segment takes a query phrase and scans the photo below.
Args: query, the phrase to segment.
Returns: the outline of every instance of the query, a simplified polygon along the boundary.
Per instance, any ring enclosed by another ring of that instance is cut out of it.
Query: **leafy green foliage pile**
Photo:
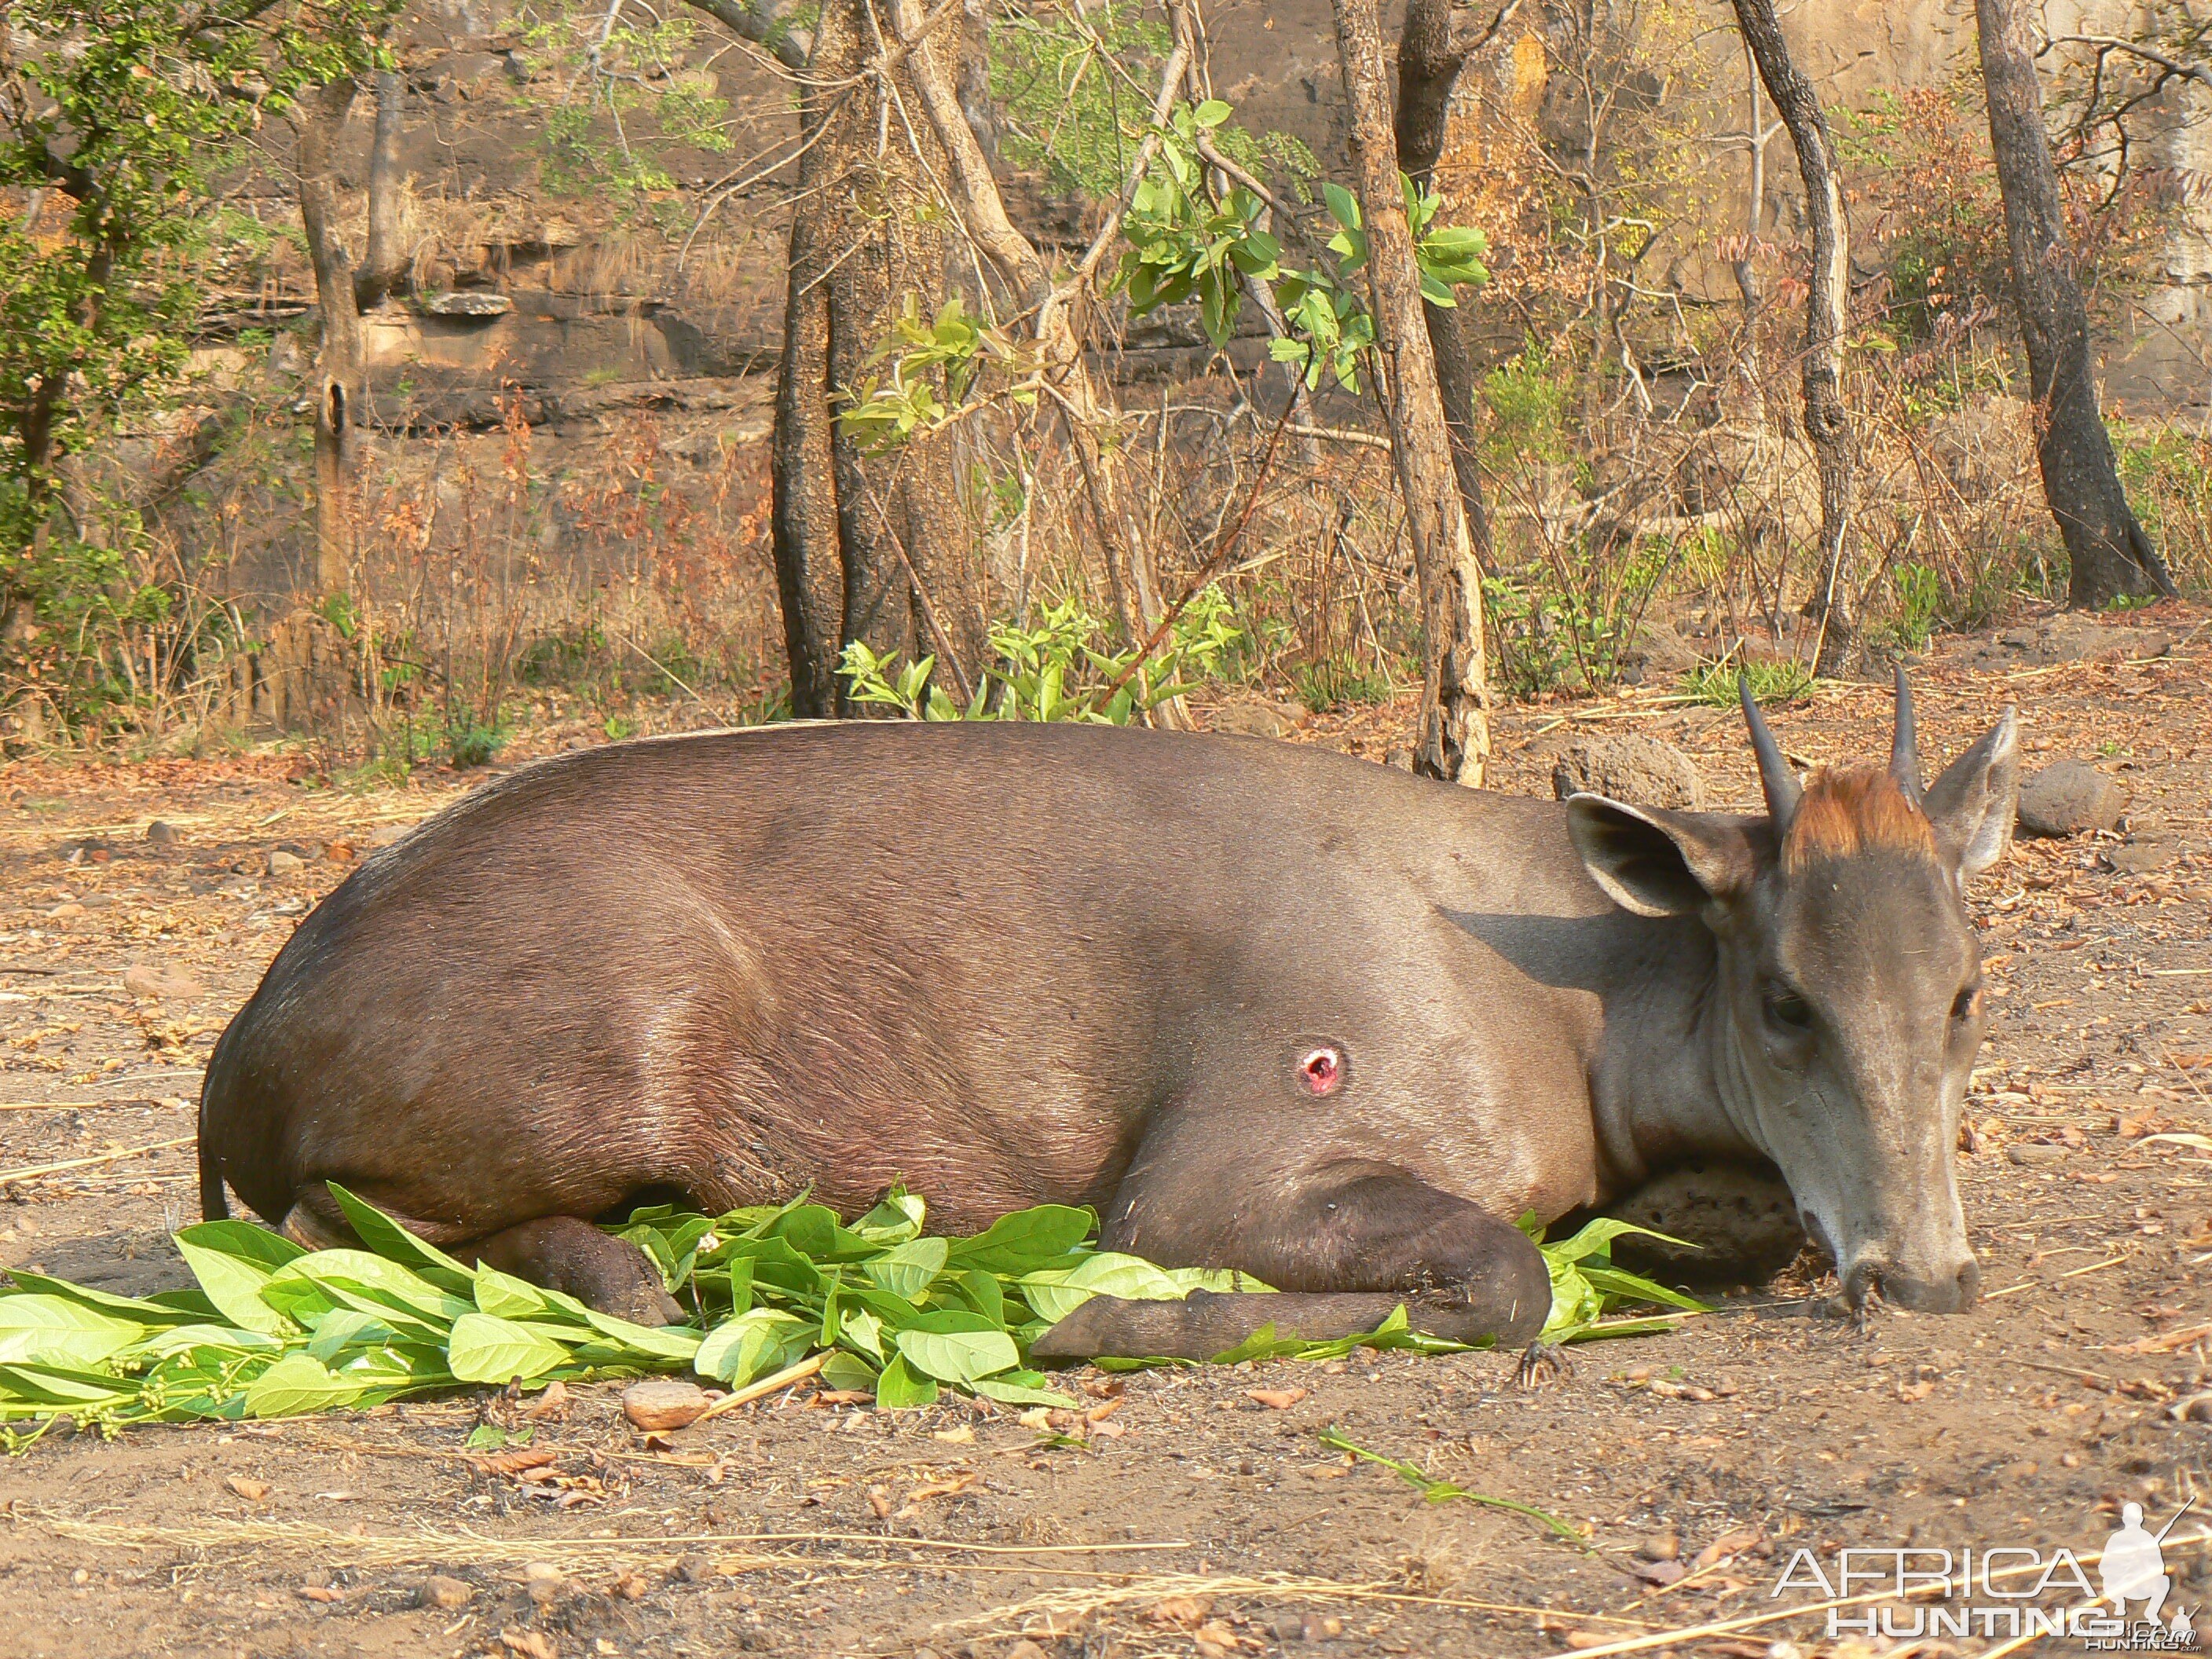
[[[855,703],[895,709],[909,718],[931,720],[1002,720],[1127,725],[1139,714],[1217,675],[1225,657],[1244,637],[1229,599],[1212,586],[1191,599],[1160,647],[1139,663],[1135,648],[1112,649],[1109,625],[1073,598],[1045,607],[1036,626],[1003,622],[993,624],[988,635],[994,657],[969,703],[963,708],[932,678],[935,659],[928,654],[901,666],[896,652],[878,654],[862,641],[845,647],[840,667]]]
[[[466,1267],[350,1194],[331,1188],[365,1248],[311,1251],[238,1219],[201,1223],[175,1236],[199,1288],[128,1298],[18,1269],[0,1298],[0,1422],[40,1425],[3,1431],[15,1449],[63,1416],[107,1432],[138,1422],[294,1416],[468,1384],[504,1385],[688,1370],[736,1389],[825,1349],[824,1384],[871,1391],[886,1409],[933,1404],[945,1388],[1014,1405],[1074,1405],[1026,1361],[1036,1337],[1093,1296],[1179,1300],[1194,1289],[1265,1291],[1247,1276],[1221,1270],[1171,1269],[1096,1247],[1097,1218],[1090,1209],[1048,1205],[1008,1215],[970,1238],[926,1236],[921,1198],[897,1190],[852,1224],[806,1198],[710,1217],[658,1206],[638,1210],[615,1231],[649,1254],[692,1322],[654,1329],[609,1316],[486,1266]],[[1601,1221],[1546,1251],[1555,1287],[1550,1340],[1666,1328],[1662,1322],[1595,1322],[1615,1304],[1655,1302],[1694,1310],[1687,1298],[1610,1267],[1609,1248],[1626,1224]],[[1336,1357],[1360,1346],[1450,1352],[1462,1346],[1409,1330],[1402,1309],[1374,1334],[1322,1343],[1279,1337],[1269,1325],[1220,1359]]]

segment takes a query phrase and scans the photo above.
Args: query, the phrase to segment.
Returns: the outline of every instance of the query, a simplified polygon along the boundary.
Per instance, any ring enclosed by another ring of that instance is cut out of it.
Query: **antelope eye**
[[[1954,1000],[1951,1011],[1953,1020],[1963,1022],[1972,1019],[1979,1013],[1982,993],[1981,986],[1976,985],[1961,989]]]
[[[1769,992],[1765,1000],[1764,1010],[1768,1022],[1778,1030],[1792,1033],[1802,1033],[1810,1029],[1814,1021],[1811,1007],[1802,997],[1786,991]]]

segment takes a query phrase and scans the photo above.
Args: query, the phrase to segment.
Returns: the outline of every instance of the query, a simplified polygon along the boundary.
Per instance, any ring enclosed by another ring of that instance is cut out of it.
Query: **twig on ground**
[[[0,1187],[51,1174],[103,1164],[131,1158],[191,1145],[197,1137],[188,1136],[141,1146],[129,1148],[89,1157],[21,1168],[0,1172]]]

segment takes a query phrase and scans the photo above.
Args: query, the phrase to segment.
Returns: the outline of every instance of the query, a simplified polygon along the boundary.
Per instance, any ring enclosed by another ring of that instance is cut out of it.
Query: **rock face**
[[[2160,630],[2106,626],[2082,617],[2066,615],[2034,626],[2010,629],[1993,636],[1977,647],[1972,659],[1976,667],[1994,672],[2021,666],[2042,666],[2067,662],[2113,662],[2161,657],[2172,648],[2172,636]]]
[[[1683,753],[1662,741],[1638,733],[1574,739],[1560,755],[1554,767],[1553,780],[1556,798],[1563,800],[1577,792],[1600,794],[1630,805],[1680,810],[1701,810],[1704,800],[1701,778],[1693,763]]]
[[[514,309],[513,300],[504,294],[486,290],[455,290],[438,293],[422,297],[417,302],[422,311],[434,316],[487,319],[504,316]]]
[[[2128,804],[2128,797],[2117,783],[2085,762],[2069,759],[2057,762],[2026,781],[2021,789],[2018,813],[2019,828],[2026,834],[2045,836],[2066,836],[2116,828]]]

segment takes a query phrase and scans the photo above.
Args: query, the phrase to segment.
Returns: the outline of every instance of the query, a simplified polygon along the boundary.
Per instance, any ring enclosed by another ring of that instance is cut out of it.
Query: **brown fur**
[[[1814,775],[1791,821],[1781,853],[1784,873],[1798,874],[1815,862],[1850,857],[1866,852],[1886,850],[1936,859],[1937,845],[1931,823],[1886,770],[1872,767],[1824,769]]]

